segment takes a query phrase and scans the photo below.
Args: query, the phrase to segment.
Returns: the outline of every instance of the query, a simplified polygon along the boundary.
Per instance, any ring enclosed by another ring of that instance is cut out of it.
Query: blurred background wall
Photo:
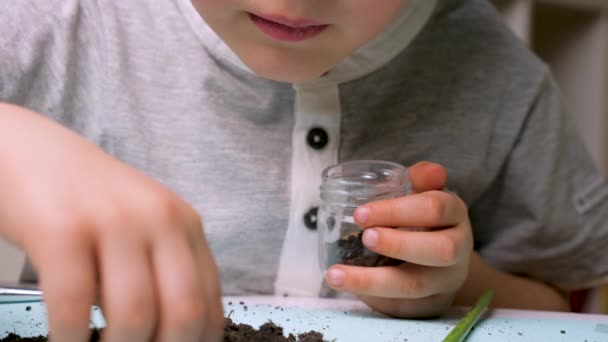
[[[608,0],[491,0],[504,15],[507,22],[523,41],[551,66],[562,90],[565,107],[574,117],[595,162],[604,173],[608,176],[608,21]]]
[[[0,281],[15,280],[17,279],[24,261],[24,257],[22,253],[18,250],[0,239]]]

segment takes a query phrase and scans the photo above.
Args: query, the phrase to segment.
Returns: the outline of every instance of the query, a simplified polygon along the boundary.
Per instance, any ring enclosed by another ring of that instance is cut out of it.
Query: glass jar
[[[334,264],[342,264],[372,267],[377,266],[402,263],[373,252],[364,247],[362,240],[363,230],[354,222],[353,215],[357,207],[368,202],[405,196],[411,192],[411,187],[406,168],[400,164],[384,161],[365,160],[345,162],[325,169],[322,174],[321,195],[321,205],[319,209],[317,222],[318,226],[319,252],[320,267],[324,272]]]

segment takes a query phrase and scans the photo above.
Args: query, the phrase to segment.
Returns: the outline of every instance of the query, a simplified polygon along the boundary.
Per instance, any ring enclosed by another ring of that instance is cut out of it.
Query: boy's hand
[[[363,242],[367,248],[383,255],[405,261],[402,265],[382,267],[361,267],[341,265],[335,265],[327,273],[327,282],[337,290],[352,292],[373,309],[389,315],[401,317],[421,317],[439,314],[450,306],[456,294],[466,279],[473,243],[472,233],[466,205],[460,198],[450,192],[442,191],[448,178],[444,168],[436,164],[424,162],[415,165],[408,170],[414,194],[395,199],[378,201],[361,206],[355,211],[355,221],[364,229]],[[424,228],[424,231],[410,231],[406,228]]]
[[[54,341],[88,341],[90,308],[99,297],[108,325],[103,334],[105,341],[220,341],[222,332],[223,314],[217,270],[203,235],[201,221],[194,209],[160,184],[106,154],[77,135],[38,115],[17,107],[0,105],[0,233],[10,241],[24,249],[37,269],[48,310],[50,334]]]

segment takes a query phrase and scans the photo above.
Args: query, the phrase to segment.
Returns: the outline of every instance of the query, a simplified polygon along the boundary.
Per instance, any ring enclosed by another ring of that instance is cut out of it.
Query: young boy
[[[29,0],[3,3],[0,9],[0,100],[8,104],[0,106],[0,230],[3,236],[26,251],[36,269],[48,304],[50,328],[56,341],[85,341],[89,308],[99,294],[109,325],[103,336],[109,341],[172,341],[219,340],[222,323],[219,270],[223,294],[317,295],[329,288],[355,294],[375,310],[402,318],[437,315],[454,303],[469,304],[489,287],[497,291],[496,306],[554,310],[568,309],[562,292],[605,282],[608,272],[607,189],[561,109],[557,89],[546,67],[515,39],[486,0],[333,0],[329,1],[161,0]],[[408,262],[398,267],[361,268],[337,265],[323,279],[318,268],[315,220],[321,169],[338,162],[361,159],[391,160],[409,166],[415,195],[360,206],[354,218],[365,229],[364,244],[382,254]],[[397,227],[426,227],[427,232],[406,232]]]

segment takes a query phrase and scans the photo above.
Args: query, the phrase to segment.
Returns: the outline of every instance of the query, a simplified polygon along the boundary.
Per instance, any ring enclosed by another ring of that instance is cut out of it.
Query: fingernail
[[[357,208],[354,214],[356,222],[360,223],[361,224],[365,224],[369,218],[370,214],[370,210],[368,207],[362,206]]]
[[[336,287],[340,287],[344,285],[345,273],[343,270],[337,269],[332,269],[328,271],[328,280],[331,286]]]
[[[374,229],[366,229],[364,233],[362,239],[363,242],[366,247],[373,248],[377,246],[378,244],[379,236],[378,232]]]

